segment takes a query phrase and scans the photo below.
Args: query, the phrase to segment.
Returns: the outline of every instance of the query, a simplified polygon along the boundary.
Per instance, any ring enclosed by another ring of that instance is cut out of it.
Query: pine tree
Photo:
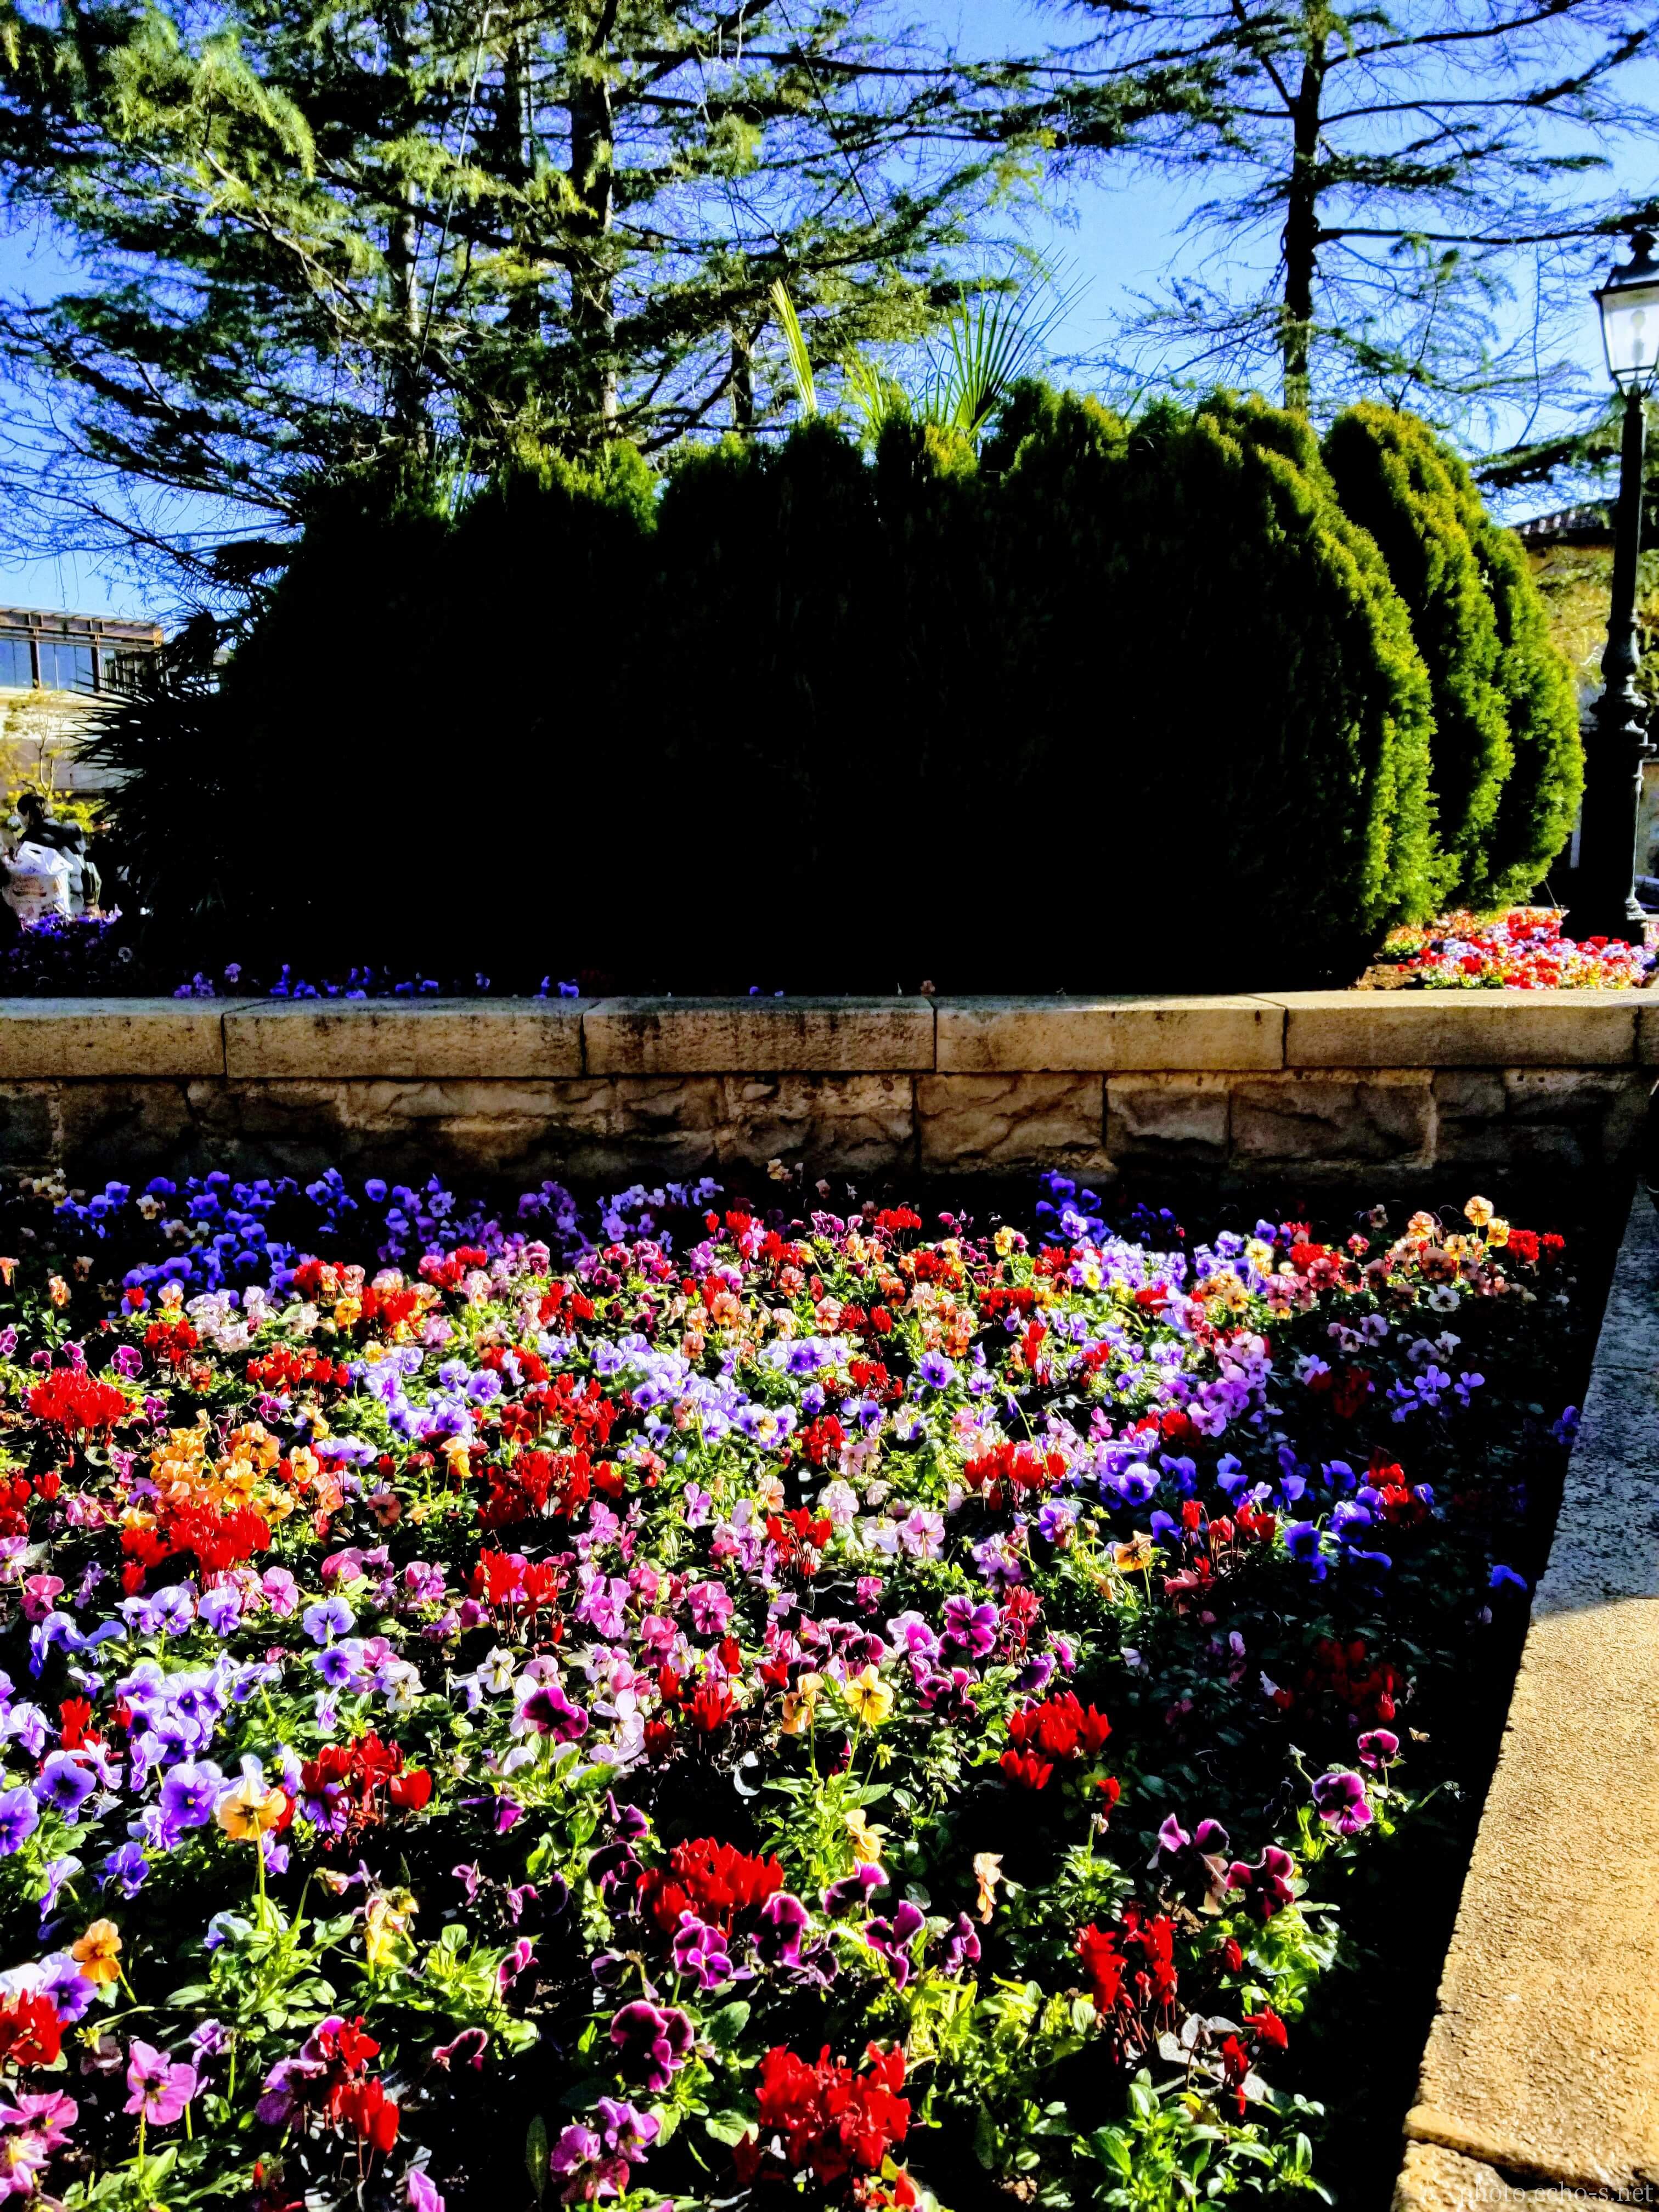
[[[649,452],[705,428],[751,429],[782,408],[789,387],[769,294],[785,278],[820,357],[921,332],[956,299],[961,247],[987,233],[1000,200],[1020,189],[1046,113],[1019,66],[972,69],[896,26],[878,0],[218,0],[206,15],[176,0],[94,0],[49,33],[16,18],[0,47],[0,153],[13,211],[44,215],[76,249],[88,280],[42,306],[9,305],[0,333],[15,372],[53,390],[52,434],[24,407],[44,459],[37,495],[110,519],[112,480],[140,489],[126,529],[168,538],[173,495],[209,495],[250,527],[302,519],[316,487],[369,465],[478,476],[549,450],[578,457],[623,434]]]
[[[1326,413],[1347,397],[1377,397],[1440,414],[1536,388],[1552,373],[1527,344],[1519,360],[1505,359],[1497,334],[1515,287],[1515,255],[1595,234],[1615,220],[1593,205],[1594,179],[1618,134],[1652,131],[1652,114],[1635,103],[1632,66],[1651,52],[1656,32],[1620,0],[1162,0],[1154,8],[1122,7],[1117,0],[1060,0],[1095,33],[1071,58],[1078,74],[1068,145],[1086,161],[1092,137],[1092,71],[1169,72],[1187,94],[1147,120],[1132,143],[1152,171],[1209,185],[1190,226],[1215,242],[1206,277],[1181,279],[1141,326],[1166,369],[1251,384],[1277,370],[1286,406]],[[1273,243],[1279,251],[1265,283],[1253,276]],[[1228,282],[1229,252],[1239,253],[1240,280]],[[1118,113],[1107,110],[1108,136],[1116,144]]]

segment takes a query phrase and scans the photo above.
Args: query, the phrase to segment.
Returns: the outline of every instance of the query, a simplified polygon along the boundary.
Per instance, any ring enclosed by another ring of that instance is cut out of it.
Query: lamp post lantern
[[[1635,896],[1636,843],[1644,763],[1654,754],[1646,739],[1646,714],[1634,680],[1641,663],[1636,619],[1637,578],[1641,536],[1646,398],[1659,363],[1659,264],[1652,259],[1653,234],[1637,231],[1630,263],[1615,266],[1596,294],[1608,371],[1625,398],[1608,637],[1601,663],[1604,682],[1586,755],[1579,859],[1565,934],[1578,940],[1596,935],[1641,943],[1645,916]]]

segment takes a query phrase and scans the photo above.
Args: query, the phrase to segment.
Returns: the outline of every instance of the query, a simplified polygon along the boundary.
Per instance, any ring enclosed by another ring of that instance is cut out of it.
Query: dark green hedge
[[[1465,465],[1419,419],[1374,404],[1361,404],[1340,416],[1325,441],[1325,457],[1344,509],[1375,538],[1409,615],[1433,688],[1432,775],[1442,899],[1480,905],[1526,897],[1570,836],[1582,787],[1582,758],[1572,672],[1548,639],[1545,613],[1518,540],[1491,521]]]
[[[210,695],[136,702],[110,732],[110,757],[144,766],[116,801],[155,935],[203,965],[222,957],[337,971],[352,962],[531,983],[549,971],[643,988],[1198,989],[1347,980],[1391,921],[1424,916],[1449,878],[1521,871],[1559,818],[1562,771],[1553,708],[1522,711],[1543,684],[1531,601],[1514,585],[1488,598],[1479,712],[1534,774],[1513,822],[1474,776],[1451,858],[1436,846],[1429,799],[1435,689],[1393,561],[1345,508],[1307,426],[1263,403],[1224,398],[1123,422],[1089,400],[1022,386],[982,455],[935,431],[893,427],[872,458],[822,422],[773,445],[726,445],[684,461],[664,483],[623,447],[600,476],[520,476],[447,519],[418,500],[339,499],[317,518]],[[198,770],[213,798],[191,809]]]

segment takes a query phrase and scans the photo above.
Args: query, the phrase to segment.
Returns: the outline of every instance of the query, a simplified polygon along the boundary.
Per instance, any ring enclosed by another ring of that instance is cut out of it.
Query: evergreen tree
[[[1500,647],[1496,617],[1480,559],[1467,530],[1449,457],[1420,421],[1368,403],[1340,416],[1325,441],[1324,454],[1345,512],[1374,538],[1411,616],[1413,635],[1431,676],[1435,716],[1431,774],[1441,861],[1437,895],[1448,902],[1468,895],[1484,872],[1487,842],[1513,758],[1505,702],[1497,683]]]
[[[1536,891],[1571,835],[1583,790],[1583,758],[1577,686],[1571,665],[1551,637],[1547,611],[1519,538],[1491,519],[1467,470],[1453,459],[1453,471],[1466,526],[1482,565],[1495,613],[1501,650],[1495,679],[1506,707],[1513,763],[1489,838],[1485,866],[1471,890],[1478,903],[1498,906],[1526,900]]]
[[[1345,511],[1375,538],[1411,618],[1414,638],[1429,672],[1433,697],[1432,781],[1440,856],[1437,890],[1440,899],[1486,906],[1523,897],[1536,886],[1570,834],[1582,787],[1582,752],[1572,672],[1548,639],[1547,617],[1518,539],[1491,520],[1466,466],[1419,418],[1364,404],[1340,416],[1325,440],[1324,454]]]
[[[170,495],[210,495],[249,520],[291,525],[319,485],[371,464],[478,474],[550,450],[577,457],[624,434],[648,451],[708,426],[753,429],[789,391],[769,293],[784,277],[819,355],[831,362],[854,343],[914,337],[955,299],[958,252],[1021,184],[1045,109],[1018,66],[971,69],[895,23],[885,0],[220,0],[200,10],[179,0],[84,0],[49,32],[14,15],[0,47],[0,151],[12,210],[43,215],[73,246],[88,278],[44,305],[6,307],[0,337],[18,374],[53,386],[52,436],[24,409],[45,458],[37,495],[107,514],[112,474],[155,494],[130,527],[167,536]]]
[[[1132,143],[1155,173],[1195,179],[1212,191],[1190,222],[1216,244],[1203,278],[1182,277],[1141,327],[1171,368],[1249,385],[1277,371],[1287,407],[1325,412],[1346,397],[1386,395],[1395,405],[1441,412],[1538,388],[1551,369],[1535,357],[1531,330],[1517,360],[1505,359],[1498,332],[1512,289],[1515,252],[1595,234],[1613,222],[1583,197],[1617,134],[1652,131],[1652,113],[1634,102],[1632,66],[1650,53],[1656,32],[1621,0],[1163,0],[1146,9],[1112,0],[1061,0],[1094,33],[1071,58],[1078,74],[1067,143],[1085,159],[1093,137],[1093,71],[1169,72],[1188,95],[1146,120]],[[1120,112],[1108,107],[1101,120],[1115,144]],[[1239,252],[1239,282],[1228,282],[1229,249]],[[1263,248],[1277,246],[1262,283]]]

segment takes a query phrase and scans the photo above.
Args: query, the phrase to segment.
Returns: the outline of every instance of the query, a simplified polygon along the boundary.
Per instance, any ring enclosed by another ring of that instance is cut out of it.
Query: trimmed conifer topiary
[[[1582,790],[1582,757],[1573,673],[1548,637],[1546,614],[1519,542],[1489,517],[1465,464],[1418,418],[1368,403],[1339,416],[1325,440],[1325,456],[1346,511],[1375,538],[1410,614],[1417,643],[1429,670],[1434,694],[1433,785],[1441,854],[1440,897],[1492,906],[1524,897],[1536,886],[1570,834]]]

